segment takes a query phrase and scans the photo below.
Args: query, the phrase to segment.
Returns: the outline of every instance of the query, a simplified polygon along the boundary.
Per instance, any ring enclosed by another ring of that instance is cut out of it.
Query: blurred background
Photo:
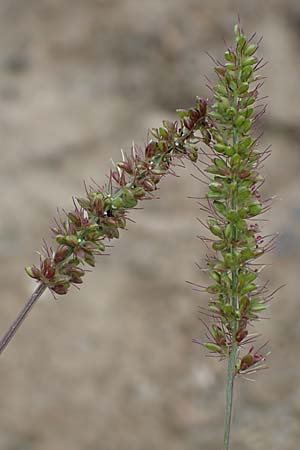
[[[265,229],[281,233],[278,249],[264,260],[272,264],[263,274],[273,288],[286,283],[269,310],[270,320],[262,321],[257,329],[263,333],[262,343],[270,339],[269,370],[257,374],[253,383],[239,378],[236,390],[232,449],[242,450],[297,450],[300,438],[299,291],[300,234],[300,160],[299,137],[300,2],[295,0],[208,1],[190,0],[0,0],[0,65],[1,209],[0,225],[1,301],[0,327],[3,333],[34,289],[34,283],[24,274],[24,266],[39,261],[35,251],[40,250],[43,237],[49,238],[49,226],[57,207],[70,209],[72,195],[83,194],[83,180],[97,179],[102,184],[111,165],[110,158],[119,159],[120,148],[128,150],[132,141],[144,145],[148,127],[158,126],[164,118],[172,119],[176,108],[193,106],[195,95],[208,96],[205,77],[213,74],[213,66],[205,51],[219,58],[232,39],[232,28],[239,13],[248,36],[254,32],[264,36],[260,51],[269,63],[264,72],[269,78],[263,91],[269,98],[269,107],[262,124],[265,132],[260,146],[273,145],[273,156],[266,163],[264,173],[267,179],[263,194],[278,196]],[[0,450],[216,450],[222,448],[225,366],[210,358],[191,339],[203,336],[203,326],[198,319],[198,307],[207,303],[208,297],[192,291],[184,280],[201,281],[201,276],[193,263],[204,261],[205,250],[195,236],[202,231],[195,218],[200,215],[196,202],[186,198],[203,192],[202,186],[188,175],[195,170],[190,166],[178,171],[180,179],[172,177],[161,182],[160,200],[145,203],[143,211],[134,211],[134,221],[108,256],[100,259],[95,270],[87,275],[83,288],[55,301],[48,293],[44,295],[0,360]]]

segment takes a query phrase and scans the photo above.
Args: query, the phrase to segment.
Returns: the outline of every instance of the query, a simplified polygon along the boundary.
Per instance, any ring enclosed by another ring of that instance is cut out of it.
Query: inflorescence
[[[262,366],[265,357],[251,345],[257,335],[248,332],[252,322],[258,320],[273,295],[267,293],[267,285],[259,286],[257,280],[260,265],[256,263],[257,258],[273,248],[274,236],[263,236],[256,217],[270,208],[270,199],[262,200],[259,190],[264,181],[259,171],[262,163],[270,154],[269,149],[258,150],[258,136],[254,137],[254,127],[266,108],[260,104],[259,91],[264,79],[257,73],[263,64],[256,54],[259,43],[253,43],[254,36],[247,40],[240,27],[235,25],[235,46],[226,50],[224,63],[218,63],[215,69],[218,79],[217,83],[210,87],[213,94],[213,102],[197,98],[196,106],[187,110],[178,110],[179,121],[164,121],[162,127],[151,130],[151,139],[143,150],[134,145],[129,155],[122,154],[123,158],[110,173],[108,183],[101,187],[96,184],[86,187],[85,197],[74,199],[74,210],[56,218],[52,231],[57,245],[55,249],[44,243],[39,266],[26,267],[27,274],[56,294],[62,295],[67,293],[71,285],[81,284],[88,266],[95,266],[95,256],[105,253],[108,241],[119,237],[119,230],[126,228],[129,210],[136,207],[140,200],[152,198],[159,182],[167,174],[174,174],[174,161],[186,158],[196,163],[199,153],[206,158],[204,171],[198,167],[208,185],[208,193],[200,208],[208,214],[206,226],[214,238],[201,238],[214,254],[207,257],[208,270],[213,283],[204,289],[211,295],[208,308],[205,312],[212,320],[212,325],[206,325],[208,342],[202,343],[209,351],[223,359],[235,351],[235,374],[242,374],[251,372]],[[248,343],[251,347],[242,353]],[[209,150],[201,149],[204,143]]]
[[[212,234],[214,238],[199,237],[215,252],[207,258],[208,271],[213,283],[204,289],[212,296],[209,301],[209,308],[203,312],[212,318],[212,326],[206,325],[208,342],[203,343],[210,353],[226,359],[234,351],[236,355],[235,362],[235,374],[251,373],[262,367],[265,358],[260,349],[255,351],[252,343],[258,335],[250,333],[251,324],[259,319],[261,314],[266,309],[275,292],[268,294],[267,285],[259,286],[257,280],[261,265],[256,262],[257,258],[272,249],[276,235],[263,236],[257,216],[267,211],[270,207],[271,199],[262,199],[259,191],[264,181],[259,171],[262,163],[270,154],[269,148],[261,151],[257,148],[258,138],[253,136],[256,124],[265,110],[265,105],[260,104],[259,91],[264,79],[257,73],[264,63],[256,55],[259,43],[253,43],[254,36],[247,40],[239,25],[235,25],[235,46],[224,53],[225,61],[217,64],[215,71],[219,80],[211,88],[214,100],[208,114],[209,119],[211,140],[209,144],[210,151],[206,153],[208,163],[205,169],[208,180],[208,191],[205,204],[201,203],[201,208],[208,216],[206,227]],[[250,348],[244,351],[248,343]]]
[[[172,161],[187,158],[192,161],[197,161],[197,144],[208,139],[206,114],[207,102],[201,99],[197,99],[196,106],[186,111],[181,110],[177,112],[181,118],[177,121],[163,121],[163,126],[150,132],[152,137],[143,151],[133,144],[130,155],[126,155],[122,152],[123,159],[115,164],[115,169],[110,171],[108,183],[102,187],[95,184],[86,188],[86,197],[74,199],[74,210],[55,219],[55,226],[51,228],[55,240],[58,245],[56,250],[44,243],[39,266],[30,266],[26,267],[27,274],[48,288],[55,294],[63,295],[67,293],[71,285],[77,285],[83,283],[82,279],[86,272],[86,266],[95,266],[95,256],[105,254],[108,241],[119,238],[119,229],[125,229],[128,218],[128,210],[135,208],[140,200],[152,198],[159,182],[168,173],[173,174]]]

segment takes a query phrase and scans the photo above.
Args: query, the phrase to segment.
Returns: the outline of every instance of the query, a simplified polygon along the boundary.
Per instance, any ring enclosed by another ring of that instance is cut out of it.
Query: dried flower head
[[[186,158],[192,161],[196,161],[198,152],[197,144],[201,141],[208,142],[209,136],[207,129],[206,109],[207,105],[205,100],[198,98],[196,104],[191,110],[178,110],[179,120],[175,121],[163,121],[162,127],[150,130],[151,139],[143,150],[133,145],[130,154],[126,156],[122,151],[122,160],[116,163],[114,169],[110,171],[108,184],[101,186],[95,185],[85,187],[85,197],[74,199],[74,210],[59,216],[55,219],[55,226],[51,229],[55,240],[58,246],[54,250],[45,243],[41,252],[39,267],[33,265],[26,268],[27,274],[49,289],[55,294],[62,295],[67,293],[71,285],[81,284],[86,271],[86,266],[95,267],[95,257],[102,254],[106,251],[107,241],[119,238],[119,230],[125,228],[128,220],[128,211],[137,206],[140,200],[153,198],[153,193],[161,179],[167,174],[175,174],[172,165],[174,159],[179,160]]]

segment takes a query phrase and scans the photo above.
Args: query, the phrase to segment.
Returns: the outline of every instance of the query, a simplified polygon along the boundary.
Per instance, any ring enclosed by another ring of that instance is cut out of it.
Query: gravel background
[[[269,108],[263,124],[266,131],[261,146],[273,143],[273,155],[265,167],[266,182],[264,194],[278,196],[265,229],[282,233],[277,249],[266,261],[273,264],[264,273],[274,287],[287,282],[270,309],[270,319],[260,323],[263,339],[271,341],[270,369],[256,376],[255,384],[241,379],[237,383],[232,450],[298,450],[300,437],[299,294],[300,230],[300,152],[299,148],[300,94],[299,86],[300,2],[295,0],[235,1],[163,0],[0,0],[0,117],[1,159],[0,274],[2,286],[0,324],[3,333],[34,288],[24,272],[24,265],[38,261],[34,251],[39,249],[57,207],[70,208],[72,195],[83,193],[82,180],[96,179],[103,183],[112,158],[118,159],[120,148],[128,149],[132,141],[144,144],[148,127],[159,125],[163,118],[173,118],[175,108],[191,106],[196,95],[207,96],[205,76],[212,74],[212,64],[205,51],[221,58],[225,41],[230,42],[234,23],[239,12],[248,35],[254,31],[264,36],[261,51],[269,64],[264,72],[269,76],[263,93],[269,96]],[[146,203],[145,210],[133,213],[137,224],[132,224],[107,258],[102,258],[82,289],[54,302],[49,294],[45,295],[1,358],[0,371],[0,450],[220,450],[222,444],[225,366],[205,356],[201,348],[191,343],[192,338],[201,336],[203,328],[197,318],[197,307],[206,303],[207,298],[192,291],[184,280],[200,281],[194,262],[203,260],[205,251],[195,237],[201,230],[195,218],[199,213],[196,203],[186,197],[200,193],[203,188],[188,174],[193,170],[191,165],[176,178],[167,179],[161,184],[160,200]]]

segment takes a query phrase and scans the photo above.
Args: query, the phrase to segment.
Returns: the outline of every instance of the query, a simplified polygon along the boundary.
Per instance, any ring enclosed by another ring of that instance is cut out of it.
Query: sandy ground
[[[297,0],[276,1],[124,0],[0,0],[0,114],[1,160],[0,274],[2,287],[0,325],[3,333],[34,287],[24,272],[24,266],[38,260],[34,252],[40,248],[57,207],[70,208],[72,195],[83,193],[82,181],[94,178],[103,183],[112,158],[118,159],[120,148],[128,149],[132,141],[144,144],[148,127],[159,125],[163,118],[172,118],[176,108],[192,105],[196,95],[207,96],[205,76],[212,74],[212,64],[205,51],[221,58],[225,40],[230,43],[232,26],[239,12],[247,32],[265,36],[260,50],[269,63],[264,94],[269,96],[269,107],[263,123],[266,131],[261,146],[273,144],[273,156],[266,164],[264,194],[278,196],[266,226],[267,230],[281,232],[278,248],[266,261],[273,264],[264,272],[273,287],[287,283],[270,309],[270,319],[260,323],[259,330],[270,343],[269,370],[256,376],[256,383],[239,380],[235,400],[233,450],[298,450],[300,437],[299,295],[300,229],[300,152],[299,148],[300,92],[299,88],[300,4]],[[49,294],[45,294],[0,360],[0,450],[216,450],[222,447],[225,366],[212,359],[205,358],[203,350],[190,342],[204,333],[196,311],[208,298],[192,291],[185,281],[202,279],[193,262],[204,260],[205,251],[195,237],[201,230],[195,218],[199,213],[196,203],[186,197],[202,192],[202,186],[188,175],[194,170],[191,166],[179,171],[180,178],[168,178],[161,184],[160,200],[146,203],[144,210],[133,213],[135,221],[112,250],[111,256],[100,259],[96,269],[88,275],[84,287],[55,302]]]

